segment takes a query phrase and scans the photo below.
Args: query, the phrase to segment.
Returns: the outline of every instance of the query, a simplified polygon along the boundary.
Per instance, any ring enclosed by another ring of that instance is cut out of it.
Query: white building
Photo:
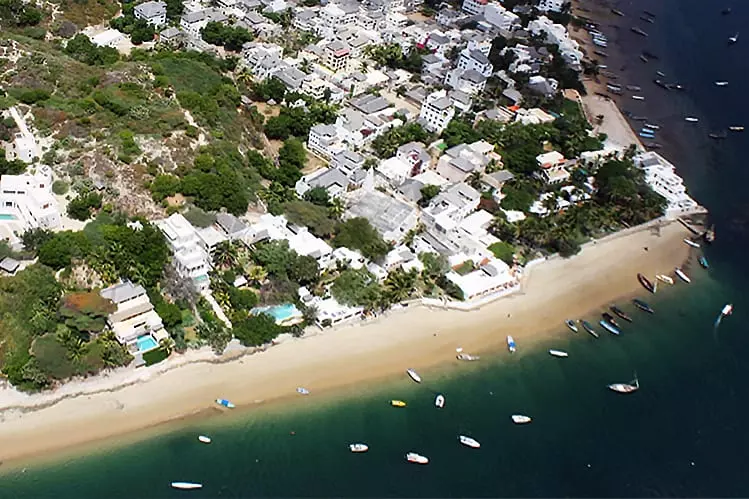
[[[462,6],[462,10],[470,14],[475,15],[483,15],[487,5],[488,0],[464,0]]]
[[[419,116],[419,121],[423,123],[424,128],[431,132],[440,133],[444,130],[455,115],[455,108],[447,95],[446,91],[442,90],[428,95],[422,105]]]
[[[31,133],[16,133],[13,140],[10,144],[10,148],[6,152],[6,159],[11,160],[17,159],[26,163],[32,163],[37,149],[37,145],[35,139]]]
[[[563,155],[555,150],[550,152],[538,155],[536,160],[541,170],[535,174],[548,184],[556,184],[566,182],[571,176],[565,167],[567,161]]]
[[[355,307],[343,305],[337,302],[333,296],[323,298],[312,295],[304,286],[297,291],[301,301],[305,306],[316,309],[316,323],[321,327],[328,327],[352,320],[360,317],[363,311],[363,307]]]
[[[517,110],[515,117],[515,122],[519,122],[524,125],[552,123],[555,119],[553,116],[538,108],[527,109],[523,108]]]
[[[570,0],[540,0],[537,7],[539,11],[546,12],[550,11],[555,12],[562,12],[567,5],[570,4]]]
[[[472,49],[466,48],[461,51],[457,64],[457,67],[463,70],[473,70],[488,78],[493,72],[493,66],[486,54],[477,49]]]
[[[327,68],[335,73],[340,72],[344,72],[348,70],[349,62],[351,58],[351,49],[347,44],[338,40],[335,40],[324,46],[323,62]]]
[[[376,190],[370,191],[361,189],[348,193],[346,197],[348,208],[344,216],[346,218],[362,217],[367,219],[386,241],[400,242],[410,230],[414,229],[418,223],[418,210],[409,204],[394,198]]]
[[[584,55],[579,48],[579,44],[570,37],[565,26],[553,22],[545,16],[540,16],[539,18],[531,20],[528,25],[528,29],[532,34],[543,36],[546,41],[557,46],[560,53],[567,63],[574,69],[578,69],[582,60]]]
[[[19,175],[1,175],[0,180],[0,220],[13,220],[22,224],[24,230],[39,228],[54,230],[61,227],[61,218],[58,204],[51,190],[52,182],[52,170],[47,166],[41,166]]]
[[[149,1],[136,5],[134,8],[134,17],[137,19],[142,19],[155,27],[159,27],[166,24],[166,3],[161,1]]]
[[[512,12],[506,9],[500,3],[492,2],[485,7],[484,16],[485,20],[497,28],[508,31],[512,31],[514,27],[520,24],[519,16]]]
[[[445,85],[469,95],[475,96],[483,92],[486,86],[487,81],[487,77],[476,71],[471,69],[465,70],[459,68],[455,68],[447,73],[445,80]]]
[[[306,227],[288,226],[286,218],[281,215],[263,214],[257,222],[249,227],[242,240],[248,246],[264,241],[287,241],[289,248],[299,255],[313,257],[321,268],[328,268],[333,261],[333,249],[323,240],[310,233]]]
[[[465,275],[460,275],[453,271],[446,273],[446,278],[452,282],[462,290],[464,299],[468,301],[479,299],[491,296],[501,296],[515,291],[519,289],[519,282],[511,273],[507,264],[493,257],[481,265],[479,269],[473,271]]]
[[[167,218],[154,222],[163,233],[173,254],[173,262],[178,273],[184,278],[192,279],[198,291],[205,291],[209,289],[210,283],[208,274],[212,267],[211,253],[216,246],[228,238],[212,227],[197,229],[181,214],[174,214]]]
[[[117,44],[118,44],[126,39],[126,35],[114,29],[109,29],[90,38],[92,43],[99,47],[107,47],[116,48]]]
[[[339,137],[337,127],[333,125],[318,124],[310,128],[307,146],[312,151],[325,158],[330,158],[338,152],[344,149],[341,139]]]
[[[438,174],[452,183],[464,182],[469,176],[475,173],[483,173],[489,163],[493,161],[500,167],[502,164],[501,156],[494,152],[494,146],[482,140],[473,143],[469,145],[465,144],[458,145],[446,150],[438,161],[436,169]]]
[[[128,348],[131,354],[138,355],[159,347],[159,341],[170,336],[164,329],[162,320],[155,310],[149,299],[146,290],[142,286],[126,281],[106,288],[100,291],[101,297],[112,301],[117,308],[108,318],[108,323],[120,343]]]
[[[645,171],[645,180],[656,193],[664,197],[668,204],[664,215],[669,218],[673,218],[700,210],[700,206],[688,195],[682,178],[676,174],[675,166],[657,153],[652,151],[637,155],[634,159],[634,164]]]

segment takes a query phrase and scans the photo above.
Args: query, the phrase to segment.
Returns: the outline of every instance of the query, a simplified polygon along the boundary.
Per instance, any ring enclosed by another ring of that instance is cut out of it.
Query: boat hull
[[[647,290],[652,293],[655,293],[655,287],[653,283],[642,274],[638,272],[637,276],[638,280],[643,287]]]
[[[599,323],[604,329],[611,333],[615,335],[620,335],[621,331],[616,327],[604,320],[599,321]]]

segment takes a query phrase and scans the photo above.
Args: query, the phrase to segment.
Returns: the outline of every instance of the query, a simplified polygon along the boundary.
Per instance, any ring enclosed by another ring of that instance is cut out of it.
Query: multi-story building
[[[467,48],[461,51],[460,56],[457,63],[457,67],[463,70],[474,70],[488,78],[493,72],[493,66],[488,57],[482,52],[476,49],[472,50]]]
[[[550,11],[555,12],[561,12],[570,4],[570,0],[539,0],[537,7],[540,11],[546,12]]]
[[[486,8],[488,0],[464,0],[462,6],[462,10],[470,14],[475,15],[483,15],[484,11]]]
[[[484,141],[478,141],[471,144],[461,144],[448,149],[440,158],[437,164],[436,171],[443,177],[452,183],[463,182],[472,174],[477,173],[483,173],[489,163],[493,161],[499,166],[501,166],[501,156],[495,153],[492,145]]]
[[[548,184],[556,184],[561,183],[569,179],[571,175],[564,166],[568,162],[563,155],[555,150],[539,155],[535,158],[541,170],[535,174]]]
[[[431,132],[440,133],[444,130],[455,115],[455,108],[447,95],[446,91],[442,90],[428,95],[422,105],[419,116],[419,120],[427,130]]]
[[[61,218],[58,204],[51,190],[52,182],[52,170],[46,166],[41,166],[30,170],[20,175],[1,175],[0,180],[0,220],[13,220],[22,224],[24,230],[37,228],[50,229],[58,229],[61,225]]]
[[[143,19],[149,24],[155,27],[159,27],[166,24],[166,3],[161,1],[149,1],[136,5],[134,8],[134,17],[137,19]]]
[[[455,68],[447,73],[444,84],[469,95],[478,95],[486,88],[487,77],[476,71],[471,69],[463,70],[459,68]]]
[[[344,148],[338,135],[337,129],[334,125],[318,124],[310,128],[307,145],[310,150],[325,158],[330,158],[337,152]]]
[[[579,70],[583,55],[578,43],[570,37],[565,26],[553,22],[545,16],[540,16],[539,18],[531,20],[528,25],[528,30],[535,35],[542,35],[547,42],[557,45],[560,53],[571,68]]]
[[[675,166],[657,153],[652,151],[640,154],[634,157],[634,163],[645,172],[645,180],[655,192],[665,198],[668,204],[665,213],[666,217],[673,218],[700,210],[700,206],[689,196],[683,183],[683,179],[675,173]]]
[[[345,71],[348,69],[348,64],[351,57],[351,48],[346,44],[338,40],[334,40],[324,47],[323,60],[324,65],[334,72]]]
[[[520,20],[518,15],[508,10],[498,2],[491,2],[486,7],[484,14],[485,20],[492,25],[497,28],[508,31],[512,31],[515,27],[520,25]]]

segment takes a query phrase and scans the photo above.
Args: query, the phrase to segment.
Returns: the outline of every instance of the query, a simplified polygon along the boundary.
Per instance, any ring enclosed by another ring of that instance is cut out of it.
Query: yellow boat
[[[403,401],[397,400],[391,400],[390,402],[392,406],[397,407],[405,407],[406,405],[407,404]]]

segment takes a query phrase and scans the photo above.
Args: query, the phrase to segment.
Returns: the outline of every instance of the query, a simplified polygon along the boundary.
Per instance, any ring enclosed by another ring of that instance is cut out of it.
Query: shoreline
[[[52,393],[9,397],[10,389],[0,394],[0,436],[5,444],[0,449],[0,461],[9,462],[71,453],[78,448],[155,429],[207,413],[218,413],[213,401],[218,396],[233,400],[242,411],[262,403],[279,402],[295,396],[295,387],[306,386],[313,394],[338,392],[362,382],[371,383],[401,373],[407,366],[423,370],[454,361],[456,346],[474,354],[505,351],[505,335],[514,335],[520,356],[535,345],[559,337],[570,339],[562,320],[584,316],[616,300],[631,297],[641,288],[635,276],[638,271],[650,275],[669,271],[686,260],[691,251],[681,240],[690,233],[677,222],[672,221],[641,226],[624,235],[616,233],[586,245],[580,254],[570,259],[551,258],[526,270],[521,291],[469,312],[421,306],[394,311],[377,319],[298,339],[289,339],[265,351],[251,355],[230,353],[213,361],[201,358],[205,352],[190,352],[162,369],[157,365],[142,371],[118,372],[64,386]]]

